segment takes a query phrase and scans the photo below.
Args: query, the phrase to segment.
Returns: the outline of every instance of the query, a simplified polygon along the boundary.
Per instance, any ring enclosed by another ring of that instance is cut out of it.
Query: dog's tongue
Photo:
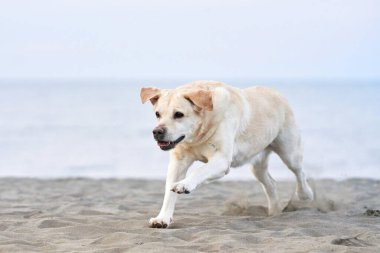
[[[158,144],[160,147],[166,147],[170,145],[170,142],[167,142],[159,141]]]

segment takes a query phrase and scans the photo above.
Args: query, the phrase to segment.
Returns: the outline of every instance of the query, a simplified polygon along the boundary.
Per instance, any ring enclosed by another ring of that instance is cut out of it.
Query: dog
[[[149,100],[152,104],[158,124],[153,131],[153,136],[159,147],[166,151],[170,150],[170,160],[168,168],[163,204],[158,216],[149,220],[150,227],[157,228],[167,228],[172,224],[177,194],[189,194],[202,184],[221,178],[229,173],[230,168],[250,164],[253,173],[262,186],[268,200],[268,216],[277,215],[282,212],[280,206],[275,183],[268,171],[268,157],[273,152],[277,154],[290,170],[294,173],[297,183],[296,194],[300,200],[313,200],[313,193],[302,170],[302,161],[303,155],[300,134],[292,111],[286,100],[280,93],[273,89],[262,87],[254,87],[243,89],[236,88],[218,81],[195,81],[173,89],[142,88],[140,93],[142,104]],[[188,168],[196,161],[202,161],[204,165],[186,175]]]

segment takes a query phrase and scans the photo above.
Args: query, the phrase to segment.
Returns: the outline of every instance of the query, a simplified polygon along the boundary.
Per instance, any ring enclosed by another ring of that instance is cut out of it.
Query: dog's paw
[[[315,200],[314,199],[314,193],[310,186],[306,185],[306,187],[297,189],[296,194],[300,200],[309,201]]]
[[[168,228],[169,226],[172,222],[172,218],[168,217],[169,218],[163,217],[155,217],[157,218],[152,218],[149,220],[149,224],[151,228]]]
[[[193,189],[194,191],[194,187],[192,187],[192,186],[181,181],[177,183],[174,183],[171,189],[171,191],[172,191],[179,194],[184,194],[182,193],[189,194]]]
[[[276,206],[269,207],[268,210],[268,216],[277,216],[281,214],[282,212],[282,211],[279,205],[274,205]]]

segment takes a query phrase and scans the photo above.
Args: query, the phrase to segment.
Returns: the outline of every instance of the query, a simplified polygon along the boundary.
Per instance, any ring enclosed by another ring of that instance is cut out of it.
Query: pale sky
[[[77,0],[63,1],[41,0],[0,0],[0,79],[77,78],[112,78],[116,79],[155,78],[182,78],[205,79],[244,78],[309,78],[380,79],[380,0],[267,0],[255,1],[233,0],[152,1],[132,0],[119,1],[111,0]]]

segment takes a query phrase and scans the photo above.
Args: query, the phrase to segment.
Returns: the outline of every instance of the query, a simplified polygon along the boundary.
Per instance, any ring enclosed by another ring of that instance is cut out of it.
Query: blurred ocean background
[[[173,87],[194,80],[219,80],[238,87],[264,85],[278,89],[287,97],[294,110],[303,135],[304,149],[304,168],[310,176],[317,178],[380,177],[380,1],[376,0],[191,0],[108,0],[67,0],[61,1],[39,0],[0,1],[0,176],[41,177],[109,177],[164,178],[169,154],[159,150],[150,133],[156,122],[150,104],[141,105],[138,92],[142,86]],[[294,177],[273,154],[270,165],[273,176],[278,180]],[[252,175],[247,168],[232,170],[226,179],[251,179]]]
[[[168,153],[160,150],[152,138],[151,131],[155,125],[155,118],[150,104],[141,105],[139,94],[140,86],[155,86],[163,88],[172,88],[186,81],[44,81],[0,81],[0,176],[40,177],[44,178],[63,177],[87,177],[102,178],[106,177],[165,178],[168,161]],[[380,83],[371,81],[260,81],[238,81],[228,80],[227,83],[240,87],[264,85],[278,89],[287,97],[294,111],[303,135],[304,149],[304,168],[308,175],[315,178],[331,178],[342,179],[350,177],[367,177],[380,178],[380,113]],[[279,160],[276,155],[271,155],[270,170],[275,179],[290,179],[293,175]],[[253,177],[247,167],[233,170],[225,179],[238,179],[249,180]],[[194,167],[202,165],[198,162]]]

